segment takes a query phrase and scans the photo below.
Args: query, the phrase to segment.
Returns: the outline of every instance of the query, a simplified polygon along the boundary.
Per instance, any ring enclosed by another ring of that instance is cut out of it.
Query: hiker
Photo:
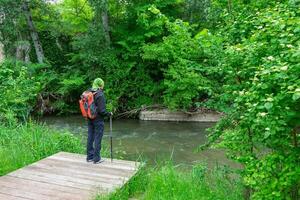
[[[112,116],[112,112],[106,112],[105,98],[103,90],[104,86],[104,81],[100,78],[96,78],[93,83],[92,88],[85,92],[84,92],[82,96],[86,95],[84,94],[89,94],[93,96],[93,98],[87,98],[87,102],[90,104],[89,100],[94,101],[91,103],[90,110],[86,113],[86,117],[88,122],[88,128],[87,149],[87,159],[86,157],[87,162],[92,162],[95,164],[101,163],[102,162],[100,154],[101,147],[101,143],[104,129],[104,117],[108,116]],[[95,111],[93,111],[94,106],[95,107]]]

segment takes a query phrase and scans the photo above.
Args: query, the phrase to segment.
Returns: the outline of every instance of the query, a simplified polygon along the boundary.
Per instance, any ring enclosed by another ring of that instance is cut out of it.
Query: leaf
[[[272,134],[270,133],[272,132],[268,131],[264,133],[264,139],[266,139]]]
[[[298,100],[300,97],[300,93],[295,93],[292,98],[294,101]]]
[[[160,12],[161,11],[154,6],[151,6],[148,10],[154,14],[159,14]]]
[[[203,30],[196,34],[195,38],[198,39],[204,36],[207,36],[209,32],[208,33],[208,29],[203,29]]]
[[[269,110],[270,109],[273,107],[273,103],[268,102],[264,104],[264,107]]]

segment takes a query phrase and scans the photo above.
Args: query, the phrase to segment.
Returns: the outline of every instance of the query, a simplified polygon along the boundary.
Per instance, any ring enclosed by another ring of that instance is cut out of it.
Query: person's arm
[[[97,113],[101,116],[110,116],[111,114],[111,113],[106,111],[106,103],[104,94],[102,92],[101,96],[100,94],[96,100],[97,104]]]

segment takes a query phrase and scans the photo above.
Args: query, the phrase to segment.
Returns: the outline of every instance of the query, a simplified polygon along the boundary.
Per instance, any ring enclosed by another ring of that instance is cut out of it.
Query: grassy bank
[[[83,146],[79,138],[75,137],[67,132],[60,132],[50,129],[45,126],[30,122],[28,123],[16,126],[8,126],[0,125],[0,176],[19,168],[27,165],[41,159],[60,151],[64,151],[80,153],[84,152]]]
[[[209,170],[203,165],[194,165],[192,169],[188,171],[181,170],[172,164],[169,163],[162,166],[153,168],[145,168],[139,171],[137,175],[123,188],[108,196],[98,196],[95,200],[106,200],[135,199],[152,200],[154,199],[167,200],[171,199],[176,200],[189,200],[193,199],[206,200],[210,199],[213,200],[221,200],[225,199],[229,200],[242,199],[242,187],[238,180],[231,179],[224,170],[218,169]]]

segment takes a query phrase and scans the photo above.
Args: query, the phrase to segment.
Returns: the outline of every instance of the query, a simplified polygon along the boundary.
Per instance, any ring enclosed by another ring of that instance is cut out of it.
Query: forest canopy
[[[225,116],[210,132],[208,146],[227,149],[229,157],[243,165],[240,173],[245,187],[245,196],[255,199],[299,199],[300,171],[299,142],[300,116],[300,0],[284,0],[280,1],[268,0],[119,0],[61,0],[57,1],[35,0],[0,0],[0,42],[3,47],[5,59],[0,65],[0,93],[6,97],[4,101],[0,101],[1,121],[10,123],[14,120],[27,118],[31,113],[48,114],[58,113],[63,114],[78,113],[78,100],[81,93],[88,88],[96,77],[101,77],[105,82],[105,89],[109,109],[115,112],[122,112],[147,106],[159,105],[173,110],[194,111],[203,108],[224,112]]]
[[[90,86],[92,80],[97,77],[101,77],[105,80],[109,105],[119,112],[150,105],[158,104],[172,109],[195,110],[201,107],[206,107],[220,111],[227,111],[233,103],[234,96],[232,92],[245,87],[265,58],[279,54],[282,48],[289,47],[295,42],[300,31],[297,27],[299,10],[297,1],[278,2],[274,1],[212,1],[208,0],[126,1],[114,1],[72,0],[50,1],[35,0],[29,1],[19,1],[0,0],[0,6],[2,19],[0,37],[7,58],[19,60],[38,76],[43,85],[40,92],[40,103],[44,103],[44,108],[40,108],[41,112],[58,112],[65,113],[78,111],[76,102],[81,92]],[[39,70],[33,70],[29,63],[40,63]],[[277,42],[276,46],[269,46],[270,42]],[[286,35],[279,35],[283,30],[287,30]]]

